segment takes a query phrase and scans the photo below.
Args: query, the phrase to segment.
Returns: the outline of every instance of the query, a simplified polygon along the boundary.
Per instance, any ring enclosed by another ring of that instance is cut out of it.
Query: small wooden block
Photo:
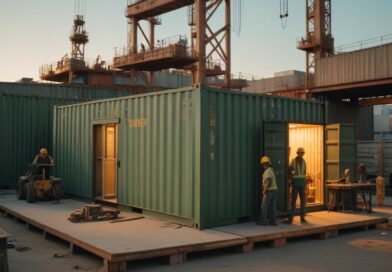
[[[116,262],[110,262],[110,261],[105,259],[104,262],[104,272],[126,272],[127,268],[127,263],[126,261]]]
[[[368,225],[364,225],[366,226],[363,226],[363,230],[369,230],[369,226]]]
[[[376,229],[381,230],[390,230],[392,229],[392,225],[391,225],[387,223],[379,223],[377,224],[376,225]]]
[[[77,254],[81,252],[81,249],[79,247],[72,243],[70,243],[70,250],[71,254]]]
[[[253,251],[254,247],[254,243],[251,241],[249,241],[249,242],[243,245],[242,244],[241,251],[243,253],[248,253]]]
[[[51,239],[55,237],[52,235],[44,229],[43,232],[44,239]]]
[[[282,247],[287,244],[287,239],[285,238],[279,238],[281,239],[276,239],[271,241],[271,247],[276,248]]]
[[[186,254],[185,252],[183,253],[171,255],[169,256],[169,260],[168,260],[170,265],[178,264],[182,263],[186,261]]]
[[[338,230],[330,230],[332,231],[327,231],[320,234],[319,239],[323,240],[326,239],[330,238],[334,238],[338,236]]]

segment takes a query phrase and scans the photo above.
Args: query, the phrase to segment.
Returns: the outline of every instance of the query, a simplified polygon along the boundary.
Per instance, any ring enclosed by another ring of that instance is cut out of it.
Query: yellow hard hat
[[[301,147],[297,149],[297,153],[305,153],[305,152],[304,148]]]
[[[45,148],[41,148],[40,151],[41,154],[47,154],[47,149]]]
[[[267,156],[263,156],[260,161],[260,164],[269,163],[270,163],[270,158]]]

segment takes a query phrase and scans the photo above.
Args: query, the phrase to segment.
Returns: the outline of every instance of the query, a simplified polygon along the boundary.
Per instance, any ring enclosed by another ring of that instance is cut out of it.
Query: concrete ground
[[[392,231],[371,230],[367,231],[355,231],[343,232],[336,238],[324,240],[317,240],[308,238],[289,240],[287,245],[281,248],[271,248],[256,244],[255,251],[243,255],[234,249],[229,249],[189,255],[187,262],[179,265],[169,266],[164,263],[164,259],[146,260],[128,263],[128,271],[258,271],[262,269],[268,271],[367,271],[392,271],[391,259],[392,253]],[[41,232],[26,229],[25,225],[14,220],[0,216],[0,226],[12,235],[9,239],[10,240],[32,249],[23,252],[12,249],[8,249],[8,255],[10,267],[10,271],[54,271],[58,272],[65,271],[102,271],[102,260],[86,253],[82,253],[78,255],[69,255],[69,245],[56,239],[44,240]],[[386,203],[391,204],[391,199],[387,199]],[[385,209],[391,211],[390,207]]]

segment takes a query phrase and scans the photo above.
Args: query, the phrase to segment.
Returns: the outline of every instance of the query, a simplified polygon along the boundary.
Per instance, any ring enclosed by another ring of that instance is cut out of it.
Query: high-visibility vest
[[[293,169],[293,178],[296,179],[306,179],[306,163],[304,159],[302,157],[301,159],[297,157],[293,159],[291,165]]]
[[[268,191],[272,190],[276,190],[278,189],[277,186],[276,178],[273,169],[270,167],[269,167],[264,171],[263,176],[263,185],[264,185],[267,179],[271,179],[271,184],[269,188],[268,187]]]

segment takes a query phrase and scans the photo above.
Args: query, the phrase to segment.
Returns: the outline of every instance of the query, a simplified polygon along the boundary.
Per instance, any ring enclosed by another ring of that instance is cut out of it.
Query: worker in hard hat
[[[45,171],[45,179],[49,179],[50,169],[50,165],[53,165],[53,158],[50,156],[49,156],[46,148],[41,148],[39,154],[35,156],[35,158],[32,163],[32,164],[37,166],[37,172],[34,174],[39,175],[43,175],[44,169]]]
[[[275,175],[273,170],[270,164],[270,158],[267,156],[263,156],[260,161],[263,168],[262,183],[262,194],[261,215],[259,219],[256,223],[259,225],[277,225],[275,216],[277,193],[277,184]]]
[[[282,221],[282,223],[291,224],[293,219],[294,214],[296,207],[296,202],[299,194],[300,200],[300,207],[301,205],[300,211],[301,223],[306,223],[305,215],[306,203],[306,163],[303,157],[305,153],[305,149],[301,147],[297,149],[297,156],[291,160],[289,167],[289,184],[291,184],[291,202],[289,216],[288,218]]]

